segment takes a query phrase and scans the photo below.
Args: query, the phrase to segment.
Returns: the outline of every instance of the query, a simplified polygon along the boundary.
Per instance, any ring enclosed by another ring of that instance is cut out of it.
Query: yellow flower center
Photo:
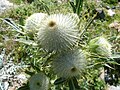
[[[35,83],[37,84],[37,86],[41,87],[41,86],[40,82]]]
[[[71,70],[73,72],[75,72],[77,69],[74,67],[72,67]]]
[[[48,24],[49,27],[53,27],[57,24],[53,21],[50,21]]]

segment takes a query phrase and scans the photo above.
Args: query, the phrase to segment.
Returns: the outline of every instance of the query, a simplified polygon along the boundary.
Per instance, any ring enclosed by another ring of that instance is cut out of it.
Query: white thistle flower
[[[26,19],[25,24],[25,29],[28,31],[34,32],[38,30],[37,29],[40,27],[41,21],[48,15],[44,13],[35,13],[33,14],[29,17]]]
[[[76,20],[69,15],[58,14],[54,14],[49,16],[44,20],[42,21],[41,26],[39,29],[38,36],[38,42],[42,47],[44,50],[49,51],[60,51],[70,48],[75,44],[78,39],[78,34],[79,30],[78,29]]]
[[[107,57],[111,56],[112,52],[111,54],[112,47],[110,43],[103,37],[98,37],[96,38],[91,40],[89,44],[91,50],[96,53],[103,56]]]
[[[86,61],[84,53],[83,54],[82,50],[76,49],[72,50],[70,50],[62,53],[57,57],[53,60],[53,70],[58,76],[66,78],[69,78],[80,75],[83,71],[84,70],[86,65]]]
[[[68,15],[74,19],[75,21],[76,19],[77,24],[78,24],[80,20],[78,15],[74,13],[70,13],[66,14]]]
[[[43,74],[43,73],[39,73],[34,75],[30,78],[29,84],[30,90],[48,90],[49,86],[49,80],[46,75]]]

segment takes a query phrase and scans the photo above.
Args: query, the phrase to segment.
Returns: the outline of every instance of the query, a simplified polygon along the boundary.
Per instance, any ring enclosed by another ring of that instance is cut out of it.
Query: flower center
[[[49,27],[53,27],[57,24],[53,21],[50,21],[48,24]]]
[[[41,87],[41,86],[40,82],[35,83],[37,84],[37,86]]]
[[[75,72],[77,69],[74,67],[72,67],[71,70],[73,72]]]

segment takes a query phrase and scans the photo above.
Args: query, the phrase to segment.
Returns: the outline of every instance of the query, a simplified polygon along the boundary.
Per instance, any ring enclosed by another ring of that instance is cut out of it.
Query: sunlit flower
[[[110,48],[112,47],[110,43],[103,37],[98,37],[96,38],[91,40],[89,44],[91,52],[92,50],[93,52],[103,56],[107,57],[111,56],[112,53],[111,52],[112,49]]]
[[[77,24],[78,24],[80,20],[78,15],[74,13],[70,13],[66,14],[68,15],[74,19],[75,21],[76,19]]]
[[[39,73],[34,75],[30,78],[29,84],[30,90],[48,90],[49,84],[49,80],[46,75],[43,74],[43,73]]]
[[[83,71],[85,69],[86,63],[85,55],[84,55],[83,51],[78,49],[73,49],[75,50],[70,50],[62,53],[53,60],[53,69],[56,74],[61,77],[67,78],[71,78],[71,77],[80,75]]]
[[[42,21],[41,26],[39,29],[38,36],[38,42],[42,47],[44,50],[49,51],[59,51],[70,48],[75,44],[78,39],[78,34],[79,30],[78,29],[76,20],[73,19],[72,16],[68,15],[58,14],[54,14],[49,16],[44,20]]]
[[[42,13],[35,13],[33,14],[29,17],[26,19],[25,24],[25,29],[29,31],[33,32],[37,31],[40,26],[41,22],[47,15],[48,14]]]

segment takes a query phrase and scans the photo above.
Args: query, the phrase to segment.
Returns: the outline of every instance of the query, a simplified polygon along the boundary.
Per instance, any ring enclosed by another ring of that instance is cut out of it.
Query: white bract
[[[75,21],[76,19],[77,24],[78,24],[80,20],[78,15],[74,13],[70,13],[66,14],[68,15],[74,19]]]
[[[46,75],[43,74],[43,73],[39,73],[34,75],[30,78],[29,84],[30,90],[48,90],[49,86],[49,80]]]
[[[46,18],[44,18],[46,19],[42,21],[41,26],[39,29],[38,36],[38,41],[39,45],[41,45],[44,50],[49,51],[60,51],[70,48],[68,49],[72,48],[72,47],[76,42],[78,39],[78,33],[79,31],[77,25],[77,21],[69,15],[58,14],[54,14],[52,15],[51,15]]]
[[[85,68],[86,64],[86,59],[84,54],[82,50],[76,49],[72,50],[70,50],[62,53],[53,60],[53,69],[56,74],[61,77],[68,78],[70,78],[76,76],[81,75],[81,74]]]
[[[35,13],[33,14],[26,19],[25,24],[25,29],[28,31],[34,32],[37,31],[41,24],[41,21],[48,15],[44,13]]]

